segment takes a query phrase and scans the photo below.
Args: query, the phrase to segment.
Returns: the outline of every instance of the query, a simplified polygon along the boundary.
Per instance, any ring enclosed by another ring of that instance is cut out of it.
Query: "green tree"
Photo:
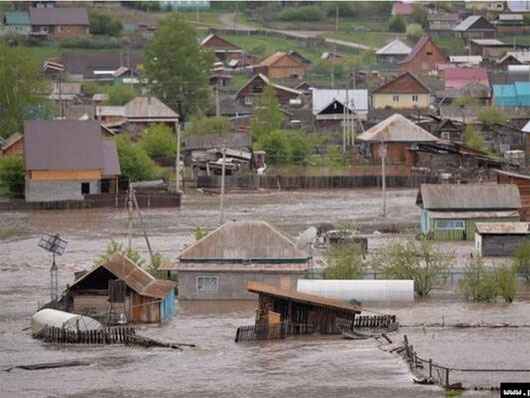
[[[327,263],[327,265],[324,270],[323,279],[361,279],[365,273],[366,265],[362,258],[362,250],[359,244],[344,244],[333,246],[327,249],[324,255]]]
[[[389,19],[388,26],[388,30],[391,32],[404,33],[406,30],[406,24],[404,20],[401,16],[397,15],[399,16],[394,16]]]
[[[472,125],[468,125],[464,130],[463,139],[464,143],[472,148],[480,151],[487,152],[487,147],[483,135],[479,132],[476,131]]]
[[[159,169],[151,159],[143,147],[138,144],[133,142],[130,137],[124,134],[121,134],[116,137],[117,146],[122,178],[132,181],[141,181],[150,180],[159,175]]]
[[[514,263],[516,271],[520,274],[525,278],[527,282],[530,282],[530,241],[525,239],[517,248],[514,254]]]
[[[109,260],[112,255],[119,252],[124,255],[137,265],[141,266],[146,262],[142,257],[138,251],[132,248],[124,248],[122,243],[119,243],[113,240],[107,245],[107,246],[104,252],[98,256],[94,263],[97,266],[104,264]]]
[[[118,18],[112,17],[100,11],[92,10],[89,14],[89,30],[91,34],[97,35],[101,35],[118,36],[122,30],[123,26],[121,22]]]
[[[410,24],[406,26],[406,35],[411,38],[418,38],[424,35],[424,31],[421,25],[419,24],[413,23],[415,24]]]
[[[203,238],[208,235],[208,232],[200,227],[196,227],[194,235],[195,235],[195,240],[198,241],[202,239]]]
[[[444,283],[447,277],[447,272],[454,259],[454,254],[449,252],[435,249],[432,241],[423,238],[416,242],[410,240],[405,242],[399,241],[393,242],[385,246],[374,256],[373,263],[373,268],[382,271],[383,276],[390,279],[412,279],[414,282],[414,291],[421,297],[428,295],[432,288],[437,285]]]
[[[11,195],[19,195],[24,193],[25,185],[25,168],[23,158],[20,156],[10,156],[8,157],[0,158],[0,183],[6,186]]]
[[[307,6],[289,7],[284,9],[279,13],[278,18],[284,21],[320,21],[325,18],[325,14],[318,6],[314,5],[309,5]]]
[[[468,96],[462,96],[464,97],[460,97],[455,100],[454,103],[457,106],[477,106],[478,104],[478,100],[476,97]]]
[[[154,94],[169,106],[178,112],[184,120],[209,106],[210,90],[208,86],[214,57],[212,51],[205,51],[200,48],[197,39],[197,32],[193,26],[185,22],[179,14],[173,13],[161,21],[155,34],[146,47],[145,56],[144,72]]]
[[[156,124],[145,129],[139,141],[140,146],[144,149],[151,158],[156,157],[171,157],[176,155],[176,137],[171,128],[163,124]]]
[[[253,115],[251,123],[251,131],[254,140],[258,140],[263,136],[275,130],[279,129],[284,118],[283,114],[280,110],[278,100],[276,96],[276,91],[271,85],[266,85],[262,94],[256,98],[253,110]]]
[[[500,266],[495,269],[497,285],[497,293],[507,302],[511,303],[515,297],[516,292],[517,288],[517,273],[514,266],[509,266],[505,264]]]
[[[418,3],[414,3],[412,6],[413,9],[412,14],[412,21],[420,25],[424,28],[427,28],[428,24],[428,11],[422,4]]]
[[[109,105],[116,106],[120,106],[124,105],[136,97],[138,93],[135,88],[129,85],[121,84],[117,84],[109,87],[106,91],[109,97],[108,101],[105,102]]]
[[[476,255],[469,260],[464,269],[464,276],[459,282],[459,288],[466,300],[478,302],[491,302],[496,300],[497,292],[497,285],[495,271],[494,269],[489,269],[485,266],[483,257],[479,255]]]
[[[289,135],[290,159],[293,164],[300,165],[306,162],[310,152],[310,149],[307,138],[303,132],[291,132]]]
[[[508,122],[508,117],[505,112],[501,109],[497,107],[486,107],[480,111],[477,115],[477,119],[484,124],[484,127],[491,128],[495,124],[504,124]]]
[[[52,116],[52,107],[50,102],[42,98],[41,93],[45,91],[46,82],[42,77],[39,65],[34,57],[30,57],[25,48],[16,46],[12,47],[0,40],[0,136],[7,137],[18,131],[22,131],[24,120],[48,118]]]
[[[184,132],[188,135],[215,134],[224,134],[232,131],[232,123],[228,117],[221,116],[217,117],[204,117],[200,118],[194,115],[191,119],[190,127]]]
[[[285,131],[280,130],[276,130],[262,136],[257,143],[257,148],[263,150],[267,153],[267,162],[271,164],[286,164],[290,162],[291,158],[291,148],[288,136]]]

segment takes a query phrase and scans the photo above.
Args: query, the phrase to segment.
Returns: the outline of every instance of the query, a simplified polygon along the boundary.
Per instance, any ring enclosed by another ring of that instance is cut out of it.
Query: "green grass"
[[[46,59],[58,56],[60,55],[60,49],[56,47],[38,46],[33,46],[31,47],[26,47],[27,53],[31,58],[35,60],[41,65]]]
[[[185,12],[181,12],[185,20],[191,23],[196,24],[204,24],[214,26],[219,26],[223,24],[219,20],[219,16],[224,13],[219,12],[201,11],[198,13],[195,11],[187,11]]]
[[[387,18],[361,18],[339,18],[339,31],[366,31],[383,32],[387,31]],[[294,22],[288,21],[275,21],[267,23],[267,27],[283,30],[303,30],[332,31],[336,30],[335,18],[325,18],[324,20],[311,22],[307,21],[298,21]]]
[[[446,51],[446,53],[453,55],[468,55],[464,47],[464,44],[461,38],[457,37],[450,37],[438,36],[433,38],[436,45],[441,49]]]
[[[503,35],[498,37],[498,39],[504,42],[509,44],[513,44],[514,40],[516,44],[519,44],[530,45],[530,35],[526,34],[527,35]]]

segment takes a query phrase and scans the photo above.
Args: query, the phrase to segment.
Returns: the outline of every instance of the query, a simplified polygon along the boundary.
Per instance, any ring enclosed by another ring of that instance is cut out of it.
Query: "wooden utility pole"
[[[335,20],[335,24],[336,32],[340,31],[339,30],[339,8],[337,4],[336,7],[336,11]]]
[[[226,147],[223,147],[222,152],[222,174],[221,185],[220,206],[220,224],[223,225],[224,223],[224,202],[225,182],[225,178],[226,166],[225,168],[226,160]]]
[[[132,191],[132,185],[129,181],[128,190],[128,197],[127,201],[128,215],[128,249],[130,250],[132,247],[132,212],[133,208]]]
[[[154,266],[154,257],[153,253],[147,233],[145,224],[139,208],[136,196],[134,192],[134,190],[132,190],[132,197],[137,211],[138,217],[142,226],[142,228],[144,236],[148,249],[150,256],[151,261],[151,265]]]
[[[218,84],[216,84],[215,88],[215,92],[216,110],[216,116],[219,117],[220,115],[220,111],[219,94],[219,89]]]
[[[349,133],[349,108],[348,110],[349,104],[349,91],[348,87],[346,87],[345,92],[345,101],[343,101],[343,104],[346,109],[346,117],[345,122],[344,120],[346,126],[345,133],[343,136],[343,153],[347,152],[346,151],[347,142]]]
[[[175,124],[176,134],[176,163],[175,167],[176,175],[176,193],[180,192],[180,126],[178,120]]]
[[[383,206],[383,217],[386,217],[386,172],[385,168],[386,158],[386,145],[383,138],[381,140],[380,146],[381,144],[380,151],[381,160],[382,178],[382,186]]]

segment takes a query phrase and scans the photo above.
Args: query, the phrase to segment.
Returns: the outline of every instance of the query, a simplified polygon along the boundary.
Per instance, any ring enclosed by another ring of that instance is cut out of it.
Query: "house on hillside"
[[[255,98],[263,93],[265,86],[270,85],[275,89],[277,98],[280,105],[285,105],[289,104],[291,100],[298,100],[303,95],[303,91],[294,89],[283,85],[272,83],[266,75],[258,74],[253,77],[238,90],[235,97],[238,104],[246,106],[252,106]]]
[[[530,51],[509,51],[495,62],[498,67],[506,68],[510,65],[525,65],[530,64]]]
[[[70,312],[87,315],[110,320],[125,320],[130,323],[160,323],[169,318],[173,314],[175,297],[174,290],[176,286],[175,281],[156,279],[124,255],[120,253],[115,253],[106,261],[102,264],[93,268],[74,281],[67,289],[66,293],[67,307]]]
[[[240,47],[219,36],[215,34],[209,34],[200,44],[201,48],[209,49],[213,51],[218,59],[224,63],[228,64],[233,61],[243,62],[244,58],[243,51]]]
[[[270,78],[288,78],[299,79],[304,77],[306,66],[302,61],[286,52],[276,52],[253,67],[255,73],[264,75]]]
[[[28,11],[8,11],[4,13],[2,23],[0,26],[0,35],[9,34],[7,33],[26,35],[30,34],[31,30],[31,25]]]
[[[434,36],[439,35],[447,36],[451,36],[454,34],[453,29],[455,27],[461,22],[460,16],[456,13],[437,13],[433,14],[429,14],[427,17],[428,25],[428,32]]]
[[[478,15],[469,16],[459,24],[453,28],[453,32],[461,37],[468,46],[472,39],[494,39],[496,34],[496,29],[495,25],[488,21],[485,17]]]
[[[306,68],[310,66],[311,65],[311,61],[306,58],[298,52],[294,50],[292,50],[288,52],[289,55],[293,57],[300,62],[306,66]]]
[[[470,45],[471,55],[480,55],[486,59],[496,59],[503,55],[508,51],[514,47],[513,44],[508,44],[496,39],[472,39]]]
[[[358,128],[358,122],[366,120],[368,111],[368,93],[366,89],[347,90],[345,89],[312,89],[312,102],[313,124],[318,129],[331,129],[338,130],[347,123],[353,124],[354,128]],[[355,121],[350,120],[355,119]]]
[[[519,221],[520,217],[519,212],[521,208],[521,200],[517,186],[509,184],[453,184],[445,185],[421,185],[415,204],[421,208],[421,230],[423,234],[432,234],[435,240],[473,240],[475,232],[475,222],[498,222]]]
[[[530,175],[525,174],[511,171],[500,170],[495,170],[496,174],[496,179],[498,184],[512,184],[516,185],[519,191],[520,196],[522,205],[521,214],[521,218],[526,221],[530,221]]]
[[[449,56],[449,62],[454,65],[458,67],[478,67],[483,61],[483,60],[482,56]]]
[[[394,64],[404,60],[406,56],[411,52],[411,48],[400,40],[397,38],[387,44],[376,52],[377,62],[384,63]]]
[[[83,93],[82,87],[81,83],[71,83],[53,83],[51,86],[51,92],[48,96],[49,99],[54,101],[59,104],[68,105],[80,103],[82,99]]]
[[[383,109],[387,108],[396,109],[411,109],[415,108],[422,109],[428,108],[430,104],[430,90],[427,86],[411,73],[405,72],[399,76],[383,84],[374,90],[372,94],[372,105],[374,109]]]
[[[42,202],[68,200],[83,200],[86,194],[117,192],[117,179],[120,174],[120,166],[117,153],[116,142],[105,133],[97,121],[47,120],[38,121],[25,121],[24,126],[24,152],[26,175],[25,199],[29,202]]]
[[[473,0],[471,1],[465,1],[465,9],[468,10],[478,11],[485,12],[500,12],[504,11],[506,7],[506,3],[510,3],[512,1],[483,1]]]
[[[89,34],[89,22],[87,9],[83,7],[76,8],[70,7],[54,7],[50,8],[45,7],[41,8],[29,8],[29,15],[32,34],[37,35],[52,35],[58,37],[76,37]]]
[[[394,114],[383,121],[372,127],[357,137],[358,140],[364,143],[364,152],[369,155],[373,163],[379,163],[381,160],[381,148],[383,144],[386,148],[386,161],[389,163],[404,163],[409,166],[413,166],[413,159],[409,149],[416,144],[421,143],[429,143],[438,141],[439,139],[400,114]]]
[[[436,91],[436,102],[442,104],[447,105],[452,104],[456,100],[463,97],[472,97],[476,99],[479,105],[489,105],[491,100],[491,88],[477,81],[470,81],[470,82],[458,88],[450,87]]]
[[[493,85],[493,102],[495,106],[506,107],[530,107],[530,82],[516,82],[512,84],[505,84]]]
[[[297,280],[304,278],[311,265],[311,256],[299,249],[291,238],[265,221],[237,221],[226,223],[181,252],[175,265],[161,266],[164,270],[177,273],[179,284],[179,299],[192,300],[254,299],[253,295],[245,289],[249,281],[261,282],[286,289],[296,290]]]
[[[447,62],[447,58],[435,44],[430,37],[425,37],[420,39],[404,60],[399,62],[400,72],[404,73],[405,72],[427,74],[436,70],[436,65],[445,63]]]

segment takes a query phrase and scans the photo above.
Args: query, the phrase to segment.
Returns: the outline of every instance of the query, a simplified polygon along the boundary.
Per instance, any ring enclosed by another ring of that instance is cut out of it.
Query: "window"
[[[399,102],[399,95],[393,95],[392,99],[394,103],[395,102]]]
[[[431,51],[427,51],[426,54],[427,56],[431,56],[432,54],[432,52]]]
[[[292,67],[290,69],[290,76],[295,78],[298,77],[297,71],[296,68]]]
[[[81,192],[83,195],[86,194],[90,194],[90,183],[88,182],[82,182],[81,185]]]
[[[423,70],[427,70],[429,68],[429,64],[427,63],[422,63],[422,68]]]
[[[448,140],[450,139],[450,135],[449,132],[441,132],[441,139],[444,140]]]
[[[208,292],[214,292],[218,290],[218,277],[208,276],[198,276],[197,279],[197,291]]]
[[[418,102],[418,95],[412,95],[412,102]]]
[[[436,220],[436,225],[435,223],[436,230],[464,230],[465,228],[464,221],[462,220],[446,219],[442,219],[440,220]]]
[[[252,105],[253,101],[253,100],[252,96],[246,96],[245,95],[244,100],[245,105]]]

